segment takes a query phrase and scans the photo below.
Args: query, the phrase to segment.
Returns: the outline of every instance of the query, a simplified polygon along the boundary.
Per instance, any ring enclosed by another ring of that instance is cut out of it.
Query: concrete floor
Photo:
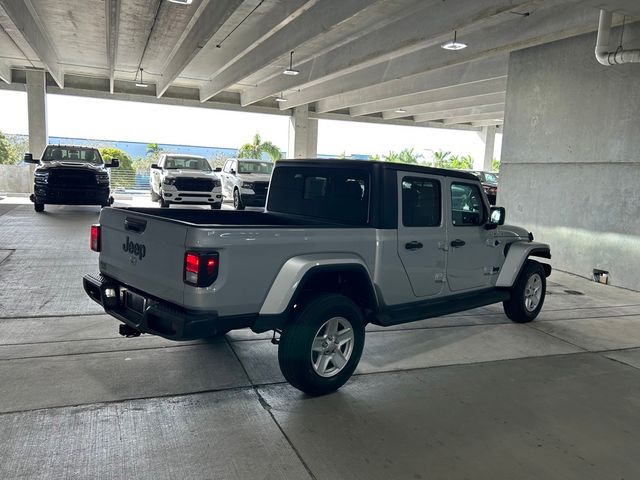
[[[602,285],[556,271],[551,277],[546,305],[538,321],[528,325],[513,325],[505,318],[499,305],[388,329],[370,327],[358,373],[340,392],[321,398],[309,398],[284,383],[277,365],[277,351],[266,336],[239,330],[215,342],[174,343],[151,336],[125,340],[117,335],[117,322],[103,313],[82,291],[81,276],[96,269],[97,255],[88,250],[88,226],[98,220],[98,207],[48,207],[46,214],[36,215],[31,206],[7,198],[0,202],[0,470],[0,479],[98,478],[103,479],[283,479],[635,479],[640,469],[640,293]]]

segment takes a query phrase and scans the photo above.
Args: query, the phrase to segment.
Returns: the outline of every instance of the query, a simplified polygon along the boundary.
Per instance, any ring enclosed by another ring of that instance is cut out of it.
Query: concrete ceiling
[[[307,105],[317,118],[338,118],[415,125],[467,128],[502,124],[509,52],[597,30],[598,8],[617,11],[616,22],[640,19],[640,0],[195,0],[188,6],[160,0],[0,0],[0,77],[9,89],[23,87],[26,68],[44,68],[50,75],[50,92],[240,109],[285,114],[291,107]],[[454,30],[468,48],[458,51],[443,50],[440,45],[452,38]],[[289,64],[291,50],[296,77],[281,73]],[[142,67],[146,88],[135,87]],[[288,100],[284,104],[274,102],[279,94]]]

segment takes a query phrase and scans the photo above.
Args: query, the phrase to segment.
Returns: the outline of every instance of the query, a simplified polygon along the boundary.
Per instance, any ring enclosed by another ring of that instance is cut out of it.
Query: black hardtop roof
[[[400,171],[451,177],[475,181],[479,181],[478,177],[473,174],[466,171],[438,168],[409,164],[368,160],[327,159],[310,158],[312,159],[279,160],[275,165],[287,165],[306,166],[310,165],[317,166],[336,166],[355,167],[360,168],[364,167],[372,169],[376,168]]]

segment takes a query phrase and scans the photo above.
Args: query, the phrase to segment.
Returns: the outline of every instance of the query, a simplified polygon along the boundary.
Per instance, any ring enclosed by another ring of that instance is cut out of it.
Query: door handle
[[[465,245],[466,243],[466,242],[460,239],[456,239],[456,240],[451,241],[450,246],[456,248],[461,247]]]
[[[417,250],[423,248],[423,244],[420,242],[416,241],[412,241],[405,244],[405,248],[408,250]]]

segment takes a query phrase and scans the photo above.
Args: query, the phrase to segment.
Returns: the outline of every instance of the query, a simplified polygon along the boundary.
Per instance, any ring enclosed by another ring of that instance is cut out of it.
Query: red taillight
[[[90,249],[93,251],[100,252],[101,248],[100,233],[101,228],[99,224],[91,225],[90,242]]]
[[[199,287],[208,287],[216,280],[218,272],[218,253],[187,252],[185,256],[184,271],[184,282],[191,285]]]

